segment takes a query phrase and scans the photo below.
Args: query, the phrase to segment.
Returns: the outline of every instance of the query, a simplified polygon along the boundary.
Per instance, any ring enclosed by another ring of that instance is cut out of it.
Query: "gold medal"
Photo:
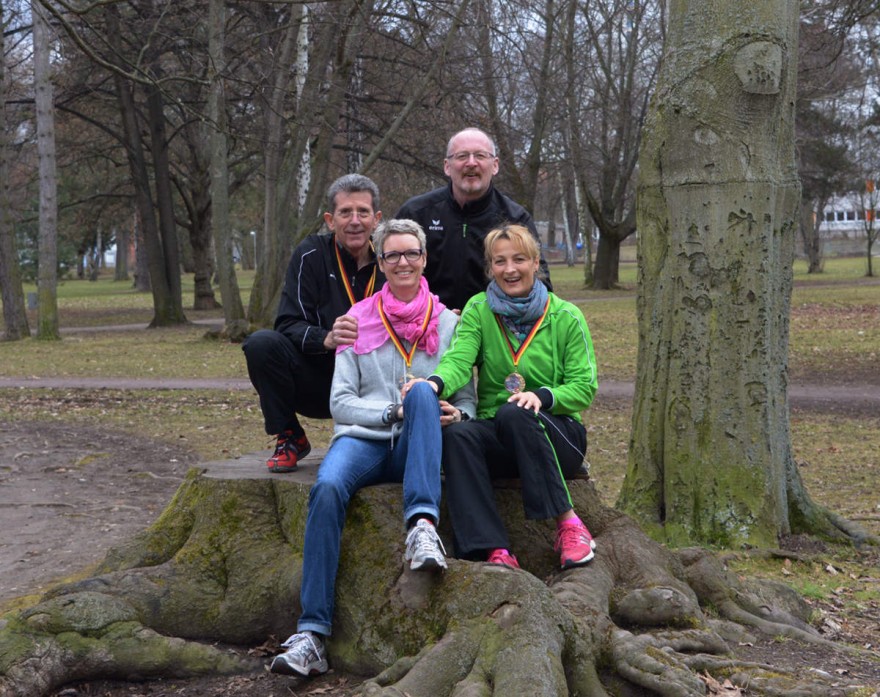
[[[398,388],[401,389],[406,384],[411,381],[416,379],[416,376],[410,372],[407,372],[404,377],[398,380]]]
[[[418,343],[424,335],[429,325],[433,312],[433,297],[429,295],[428,300],[426,313],[421,327],[419,336],[414,339],[410,348],[406,349],[405,345],[393,328],[385,313],[381,296],[377,299],[377,310],[381,320],[392,342],[404,360],[407,370],[405,377],[398,380],[398,389],[402,388],[405,383],[417,377],[409,370],[411,366],[413,358],[416,352]]]
[[[512,394],[516,394],[521,392],[524,390],[526,383],[525,378],[517,372],[513,372],[506,377],[504,383],[505,389]]]
[[[504,388],[513,395],[524,391],[526,384],[526,380],[518,371],[518,365],[521,358],[534,338],[548,313],[550,301],[549,296],[541,316],[532,327],[529,333],[522,342],[518,349],[514,349],[500,316],[495,314],[496,322],[509,350],[513,364],[514,371],[504,379]]]

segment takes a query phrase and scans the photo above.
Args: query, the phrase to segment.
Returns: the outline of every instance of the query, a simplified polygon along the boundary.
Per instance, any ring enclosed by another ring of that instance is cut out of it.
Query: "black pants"
[[[445,477],[448,508],[455,539],[457,555],[466,558],[484,558],[487,550],[510,547],[508,535],[498,512],[492,480],[499,478],[520,478],[525,516],[530,519],[553,519],[573,507],[565,480],[577,473],[584,459],[586,448],[586,430],[581,423],[567,416],[554,416],[543,411],[538,414],[508,403],[500,408],[493,419],[468,421],[452,424],[443,429],[443,466]]]
[[[293,429],[295,438],[303,434],[303,430],[296,417],[296,413],[313,418],[330,418],[329,397],[333,373],[335,354],[305,355],[284,334],[273,330],[259,330],[246,338],[242,346],[246,359],[249,377],[259,396],[267,434],[274,435],[286,429]]]

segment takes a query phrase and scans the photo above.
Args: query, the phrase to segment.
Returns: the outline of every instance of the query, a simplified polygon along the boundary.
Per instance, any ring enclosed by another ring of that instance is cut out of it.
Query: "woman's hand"
[[[541,401],[539,397],[533,392],[528,391],[513,394],[507,399],[508,403],[514,403],[523,408],[533,410],[536,414],[540,411]]]
[[[435,394],[437,393],[437,385],[433,382],[429,381],[424,378],[413,378],[407,382],[402,386],[400,391],[401,401],[404,400],[408,392],[416,383],[423,382],[428,382]]]
[[[439,400],[440,412],[441,410],[440,421],[441,427],[444,427],[452,423],[456,423],[462,421],[462,412],[452,404],[445,400]]]

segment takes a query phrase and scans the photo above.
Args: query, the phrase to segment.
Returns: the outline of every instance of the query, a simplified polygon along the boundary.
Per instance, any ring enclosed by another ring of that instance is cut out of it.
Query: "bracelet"
[[[397,417],[398,410],[402,405],[398,403],[395,404],[389,404],[385,409],[383,413],[382,420],[383,424],[393,424],[402,420]]]

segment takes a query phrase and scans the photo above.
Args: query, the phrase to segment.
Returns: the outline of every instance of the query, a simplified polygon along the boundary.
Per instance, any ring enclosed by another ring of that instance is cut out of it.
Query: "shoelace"
[[[585,544],[589,545],[589,538],[582,527],[575,525],[565,525],[558,531],[557,550],[561,550],[564,546],[571,544],[577,544],[581,542]]]
[[[279,438],[276,443],[274,457],[277,457],[282,454],[289,450],[296,450],[292,438]]]
[[[296,442],[300,439],[299,438],[295,438],[291,435],[285,435],[284,438],[280,437],[277,439],[275,451],[273,457],[277,457],[288,451],[293,451],[298,457],[300,450]]]
[[[310,634],[303,633],[299,633],[293,635],[281,644],[282,648],[290,649],[296,644],[298,644],[294,653],[294,655],[301,656],[307,659],[309,654],[310,650],[314,652],[316,656],[319,656],[319,650]],[[311,648],[304,643],[298,640],[299,636],[306,639]]]
[[[413,544],[418,551],[425,552],[432,552],[435,542],[445,556],[446,552],[441,539],[437,533],[433,526],[421,526],[417,525],[410,533],[412,540],[407,540],[408,544]]]

